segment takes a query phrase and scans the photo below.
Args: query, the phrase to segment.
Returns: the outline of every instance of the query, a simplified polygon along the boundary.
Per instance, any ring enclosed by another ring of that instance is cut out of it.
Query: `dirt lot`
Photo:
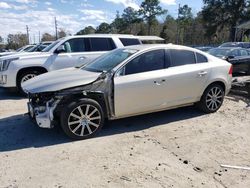
[[[250,187],[250,171],[220,168],[220,164],[250,166],[250,109],[246,101],[234,96],[227,97],[223,106],[218,113],[207,115],[203,114],[192,107],[184,108],[125,119],[108,123],[97,138],[81,141],[70,141],[59,128],[51,130],[40,129],[29,122],[28,115],[23,115],[26,111],[26,100],[0,89],[0,187],[121,187],[209,187],[237,187],[241,188]]]

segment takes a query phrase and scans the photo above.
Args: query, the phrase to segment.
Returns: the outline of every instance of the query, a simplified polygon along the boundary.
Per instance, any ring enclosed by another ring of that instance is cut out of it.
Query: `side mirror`
[[[56,54],[57,52],[57,54],[66,52],[64,45],[60,45],[55,51]]]
[[[221,59],[228,61],[235,58],[235,56],[229,55],[230,56],[225,56]]]
[[[235,56],[231,55],[226,58],[231,59],[235,58]]]

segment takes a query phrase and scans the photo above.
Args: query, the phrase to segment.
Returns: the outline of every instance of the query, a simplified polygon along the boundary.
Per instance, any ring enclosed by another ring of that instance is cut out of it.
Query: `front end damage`
[[[60,123],[60,117],[61,111],[65,109],[70,102],[79,100],[83,98],[90,98],[100,103],[104,110],[107,118],[111,120],[114,115],[113,96],[113,91],[112,74],[103,73],[98,79],[93,82],[86,85],[63,89],[63,90],[52,92],[37,93],[33,94],[29,94],[29,100],[28,105],[29,115],[34,122],[41,128],[52,128],[56,125]]]
[[[55,124],[54,112],[57,106],[61,100],[60,98],[55,98],[51,93],[50,95],[41,93],[43,94],[38,94],[30,95],[29,98],[29,102],[27,103],[28,107],[29,115],[31,119],[35,121],[38,126],[42,128],[53,128]]]

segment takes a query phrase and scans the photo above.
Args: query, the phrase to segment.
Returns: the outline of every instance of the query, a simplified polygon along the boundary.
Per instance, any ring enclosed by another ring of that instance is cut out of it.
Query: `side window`
[[[196,60],[194,52],[186,50],[178,50],[172,49],[171,51],[170,49],[171,62],[172,62],[171,66],[173,67],[178,66],[189,64],[195,64],[196,62]]]
[[[124,46],[137,45],[141,44],[139,40],[138,39],[126,38],[119,38],[122,43]]]
[[[80,52],[84,52],[88,50],[87,49],[85,43],[85,39],[83,38],[74,38],[76,39],[71,39],[67,41],[63,44],[65,49],[65,52],[68,53]]]
[[[245,50],[240,50],[240,56],[247,56],[248,54],[249,53]]]
[[[203,55],[199,53],[196,53],[197,63],[201,63],[208,62],[207,56],[206,58],[204,55]]]
[[[232,50],[229,54],[229,56],[239,56],[239,50]]]
[[[112,50],[116,48],[114,43],[112,39],[110,38],[90,38],[90,41],[91,51],[108,51]]]
[[[164,63],[165,65],[165,51],[163,50],[156,50],[148,52],[147,52],[137,57],[126,64],[125,69],[125,75],[127,75],[145,72],[163,69],[165,68]]]

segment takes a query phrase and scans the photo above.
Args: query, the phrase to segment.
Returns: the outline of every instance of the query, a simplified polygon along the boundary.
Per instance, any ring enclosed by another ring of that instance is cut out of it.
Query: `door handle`
[[[202,77],[208,74],[207,73],[206,71],[202,71],[198,73],[199,78],[200,77]]]
[[[78,58],[81,60],[87,59],[85,58],[87,57],[83,56]]]
[[[167,81],[164,79],[160,80],[162,81],[154,81],[154,85],[155,84],[159,86],[163,83]]]

